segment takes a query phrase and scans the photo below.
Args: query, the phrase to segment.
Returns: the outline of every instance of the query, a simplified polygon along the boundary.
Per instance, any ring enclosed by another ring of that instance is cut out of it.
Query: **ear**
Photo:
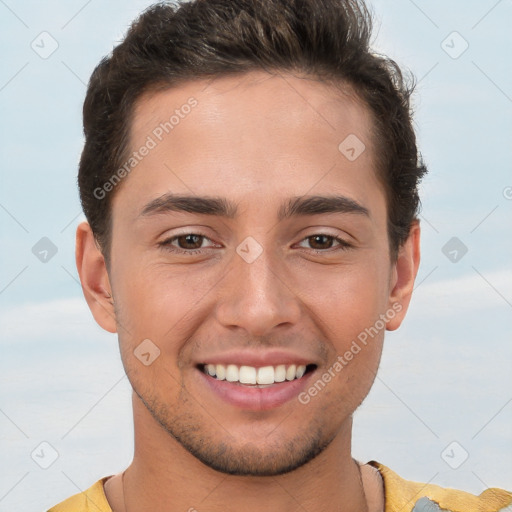
[[[113,299],[108,275],[105,260],[97,244],[90,226],[87,222],[83,222],[78,225],[76,236],[76,248],[75,252],[76,264],[84,295],[90,309],[97,323],[104,329],[109,332],[113,333],[117,332]]]
[[[389,318],[386,324],[386,329],[390,331],[396,330],[401,324],[406,314],[411,298],[415,280],[420,262],[420,231],[419,220],[414,220],[411,226],[408,237],[404,244],[399,248],[397,259],[393,266],[390,283],[390,294],[388,307],[396,313],[392,318]]]

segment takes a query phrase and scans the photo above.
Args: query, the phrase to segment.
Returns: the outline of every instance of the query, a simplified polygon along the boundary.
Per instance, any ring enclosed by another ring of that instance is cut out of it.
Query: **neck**
[[[134,397],[135,450],[133,462],[126,471],[124,477],[123,499],[126,503],[126,512],[135,512],[139,510],[171,511],[197,511],[222,512],[238,510],[253,512],[264,510],[275,510],[281,512],[290,512],[302,509],[311,512],[368,511],[367,502],[358,463],[351,458],[351,437],[352,421],[350,417],[326,449],[314,459],[294,471],[278,476],[260,477],[227,475],[207,467],[187,451],[154,420],[144,406]]]

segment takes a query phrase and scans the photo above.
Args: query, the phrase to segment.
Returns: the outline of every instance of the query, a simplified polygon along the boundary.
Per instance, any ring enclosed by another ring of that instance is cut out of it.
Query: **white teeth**
[[[267,366],[258,368],[244,365],[239,367],[233,364],[226,365],[216,364],[218,365],[209,364],[204,365],[204,372],[212,377],[216,377],[219,380],[226,380],[229,382],[237,382],[248,385],[260,385],[264,386],[282,382],[295,380],[303,377],[306,371],[306,365],[287,365]]]
[[[231,382],[235,382],[239,380],[239,373],[237,365],[233,365],[232,364],[227,366],[225,374],[226,378],[227,381]]]
[[[239,372],[239,379],[240,383],[247,384],[256,384],[256,368],[248,366],[241,366]]]
[[[274,370],[274,381],[277,382],[284,382],[286,379],[286,366],[284,365],[278,365]]]
[[[221,380],[225,380],[226,376],[226,371],[225,366],[221,365],[216,365],[215,367],[217,380],[218,379]]]
[[[274,368],[271,366],[265,366],[267,367],[262,367],[258,369],[257,376],[256,380],[258,384],[273,384],[275,379],[274,373]]]
[[[290,381],[294,379],[296,375],[296,365],[292,365],[288,367],[286,371],[286,380],[288,380]]]

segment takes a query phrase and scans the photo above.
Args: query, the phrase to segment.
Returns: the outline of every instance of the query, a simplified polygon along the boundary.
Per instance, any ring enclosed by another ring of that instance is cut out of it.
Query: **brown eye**
[[[197,249],[201,248],[202,243],[205,236],[193,234],[187,234],[185,235],[181,235],[173,239],[177,241],[179,248],[184,249]]]
[[[311,247],[314,249],[328,249],[332,247],[334,239],[334,237],[320,234],[321,235],[314,235],[307,238]]]
[[[307,237],[302,240],[301,244],[307,243],[308,247],[301,245],[301,247],[310,249],[318,253],[330,253],[351,248],[353,247],[352,245],[341,238],[326,234],[319,233]]]
[[[159,247],[172,253],[194,255],[195,254],[201,254],[213,246],[202,246],[205,241],[212,242],[209,238],[204,235],[195,233],[184,233],[184,234],[173,236],[159,243]]]

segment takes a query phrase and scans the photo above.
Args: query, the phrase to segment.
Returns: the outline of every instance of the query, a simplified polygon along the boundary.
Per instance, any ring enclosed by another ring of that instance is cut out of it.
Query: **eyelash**
[[[189,250],[177,248],[171,245],[171,244],[179,238],[189,236],[191,235],[201,237],[206,240],[210,240],[207,236],[200,233],[185,233],[173,236],[159,243],[158,245],[165,250],[173,253],[190,255],[203,254],[205,249],[191,249]],[[330,248],[322,250],[315,249],[311,249],[314,253],[319,254],[341,250],[346,250],[351,248],[354,246],[345,240],[336,236],[324,233],[315,233],[308,236],[301,240],[302,241],[318,236],[323,236],[332,239],[333,243],[338,241],[339,245],[337,249]]]

